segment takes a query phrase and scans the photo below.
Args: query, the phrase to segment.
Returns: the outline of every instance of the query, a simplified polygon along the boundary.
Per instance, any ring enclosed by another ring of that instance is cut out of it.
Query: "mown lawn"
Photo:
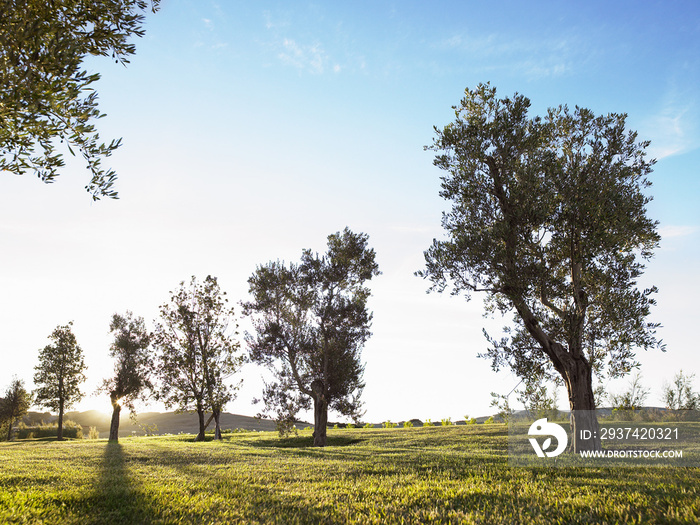
[[[506,429],[502,424],[454,427],[329,430],[329,446],[324,449],[311,448],[310,432],[302,432],[299,437],[281,440],[273,433],[228,434],[223,442],[194,443],[191,436],[128,438],[112,445],[103,440],[39,441],[0,443],[0,523],[97,524],[178,523],[537,523],[700,523],[700,468],[509,469],[506,459]]]

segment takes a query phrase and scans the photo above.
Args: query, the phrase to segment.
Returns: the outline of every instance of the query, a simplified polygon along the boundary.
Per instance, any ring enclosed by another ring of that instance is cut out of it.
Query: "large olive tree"
[[[573,416],[574,450],[600,447],[599,441],[580,442],[578,428],[597,430],[592,382],[594,371],[620,376],[635,367],[635,349],[662,346],[654,335],[658,325],[647,321],[656,288],[640,290],[636,283],[659,240],[656,222],[647,217],[646,206],[652,198],[644,193],[654,161],[645,159],[646,142],[638,142],[636,133],[625,129],[625,115],[612,114],[596,117],[589,109],[560,107],[549,110],[545,118],[528,116],[530,101],[519,93],[511,98],[497,98],[495,88],[484,84],[466,92],[461,104],[455,108],[455,121],[436,131],[434,143],[427,148],[437,152],[434,164],[443,170],[441,195],[453,205],[441,220],[448,238],[435,241],[425,253],[426,268],[418,274],[433,281],[433,288],[442,291],[450,286],[454,294],[485,292],[488,308],[514,313],[514,326],[502,340],[489,339],[491,345],[486,354],[495,369],[507,367],[530,382],[548,375],[559,376],[566,387]]]
[[[256,333],[247,337],[251,360],[268,367],[275,375],[276,381],[266,385],[263,397],[267,411],[274,413],[279,425],[283,428],[292,424],[299,410],[314,407],[314,446],[325,446],[328,409],[358,419],[361,407],[360,396],[365,384],[362,380],[364,367],[361,361],[361,350],[370,333],[371,314],[366,304],[371,292],[364,284],[379,272],[374,250],[367,246],[368,235],[346,230],[328,236],[328,252],[320,255],[304,249],[300,264],[275,262],[259,266],[249,280],[251,300],[243,306],[252,320]]]

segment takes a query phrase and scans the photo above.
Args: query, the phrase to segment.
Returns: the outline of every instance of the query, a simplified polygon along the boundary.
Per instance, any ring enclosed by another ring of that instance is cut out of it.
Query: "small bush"
[[[57,423],[47,424],[43,422],[36,427],[28,427],[22,423],[18,426],[17,439],[25,439],[51,437],[57,437],[58,427]],[[71,420],[66,419],[63,423],[63,437],[68,438],[83,439],[83,431],[82,426]]]
[[[88,436],[87,434],[86,439],[99,439],[99,432],[98,432],[96,427],[94,426],[90,426]]]
[[[445,418],[441,419],[441,425],[444,426],[450,426],[453,424],[451,420],[451,418]]]
[[[467,425],[471,425],[476,424],[476,419],[474,418],[465,418],[465,422]]]
[[[365,428],[373,428],[373,425],[371,423],[367,423],[362,427]]]
[[[427,419],[423,424],[424,427],[428,427],[433,426],[431,419]]]
[[[486,420],[485,419],[484,424],[493,424],[494,422],[494,418],[495,417],[491,416]]]
[[[403,423],[403,427],[406,428],[412,428],[414,426],[412,422],[410,421],[406,421]]]
[[[395,423],[390,422],[392,421],[387,421],[383,423],[383,427],[386,428],[394,428],[398,425]]]
[[[348,423],[346,427],[346,428],[351,429],[353,429],[357,427],[352,423]]]

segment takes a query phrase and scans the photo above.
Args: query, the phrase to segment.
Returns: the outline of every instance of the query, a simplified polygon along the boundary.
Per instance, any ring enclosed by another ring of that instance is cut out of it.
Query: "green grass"
[[[552,523],[696,523],[700,521],[700,468],[517,469],[506,466],[506,427],[500,424],[418,428],[329,430],[329,446],[324,449],[312,448],[310,432],[285,440],[272,433],[228,434],[222,442],[194,443],[191,436],[128,438],[112,445],[103,440],[0,442],[0,523],[97,524],[178,523]]]

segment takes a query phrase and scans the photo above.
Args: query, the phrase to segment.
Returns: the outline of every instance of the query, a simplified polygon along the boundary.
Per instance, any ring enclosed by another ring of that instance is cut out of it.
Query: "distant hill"
[[[154,412],[138,413],[136,424],[129,416],[128,410],[123,410],[121,415],[119,434],[121,438],[130,435],[145,435],[144,427],[157,426],[156,434],[170,434],[187,433],[196,434],[199,430],[198,417],[196,413]],[[259,431],[270,431],[276,429],[274,421],[247,416],[228,413],[221,413],[221,429],[241,429]],[[87,429],[93,425],[100,433],[100,437],[107,437],[109,432],[111,417],[99,411],[92,410],[81,412],[66,412],[63,418],[73,420]],[[49,413],[30,412],[22,419],[25,424],[31,426],[42,422],[50,423],[57,420],[57,416]],[[305,422],[299,422],[295,425],[300,429],[311,425]],[[206,430],[213,430],[214,422],[212,421]]]

